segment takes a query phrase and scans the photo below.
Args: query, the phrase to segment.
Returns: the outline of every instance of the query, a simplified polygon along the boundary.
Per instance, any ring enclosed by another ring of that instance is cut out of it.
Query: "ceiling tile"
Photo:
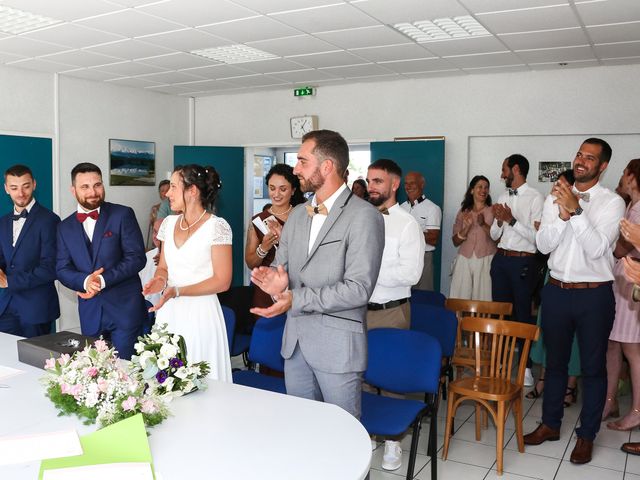
[[[267,0],[232,0],[236,3],[243,6],[260,13],[267,14],[292,10],[296,10],[315,7],[337,3],[342,0]]]
[[[370,47],[408,43],[413,43],[412,41],[395,30],[384,25],[378,25],[376,26],[317,33],[313,35],[340,48],[347,49]]]
[[[202,80],[204,81],[188,82],[177,84],[193,92],[197,91],[212,90],[224,90],[235,89],[239,87],[225,81],[215,80]]]
[[[163,71],[164,69],[150,65],[146,65],[129,61],[130,62],[125,62],[95,67],[94,68],[107,72],[123,76],[134,76]]]
[[[145,42],[180,51],[189,52],[198,49],[209,48],[228,45],[228,41],[219,38],[199,30],[191,29],[185,29],[177,31],[148,36],[140,39]]]
[[[93,47],[87,48],[84,50],[130,60],[166,54],[173,52],[168,49],[137,40],[128,39],[125,40]]]
[[[430,58],[435,56],[420,46],[414,43],[400,45],[376,47],[370,48],[353,49],[351,52],[372,62],[379,62],[399,60],[407,60],[411,59]]]
[[[0,52],[8,53],[28,57],[33,57],[61,52],[70,49],[67,47],[46,42],[42,42],[25,38],[20,36],[14,36],[12,37],[4,38],[0,39]]]
[[[296,36],[262,41],[248,42],[247,45],[272,54],[280,56],[286,56],[335,51],[336,47],[314,37],[309,35]]]
[[[521,33],[500,35],[499,37],[511,50],[519,50],[541,48],[548,48],[568,46],[588,45],[589,42],[581,27],[566,29]]]
[[[113,63],[117,63],[122,61],[123,59],[106,56],[82,50],[75,50],[41,57],[45,60],[57,62],[75,66],[78,67],[88,67]]]
[[[321,71],[329,73],[337,77],[348,78],[362,77],[386,75],[396,75],[398,74],[382,66],[374,64],[368,64],[364,65],[358,65],[334,67],[323,69]]]
[[[566,62],[573,61],[596,60],[594,53],[590,46],[579,46],[577,47],[572,47],[549,49],[544,49],[521,51],[517,52],[518,56],[526,63]]]
[[[438,58],[431,58],[433,59],[412,60],[382,63],[381,66],[395,72],[404,74],[409,73],[421,72],[437,70],[446,70],[455,69],[456,67],[446,60]]]
[[[296,11],[272,15],[273,18],[293,27],[308,33],[309,33],[377,25],[377,22],[368,15],[349,4],[344,3],[342,4],[325,6],[316,8],[312,10]]]
[[[629,57],[622,59],[623,58],[603,59],[602,58],[601,63],[604,65],[619,65],[636,64],[640,63],[640,56],[636,56],[638,57]]]
[[[71,66],[39,59],[28,59],[10,63],[9,62],[8,66],[53,73],[69,70]]]
[[[514,65],[518,65],[524,63],[516,54],[509,52],[505,53],[494,53],[479,55],[472,55],[452,57],[447,57],[447,60],[452,64],[460,68],[489,67],[493,66]]]
[[[195,81],[204,79],[205,78],[184,72],[163,72],[137,77],[143,79],[152,81],[158,83],[166,84],[175,83]]]
[[[247,75],[255,73],[236,66],[222,64],[206,67],[202,67],[185,70],[185,73],[190,73],[204,78],[213,79],[217,79],[236,76]]]
[[[76,70],[70,70],[62,72],[62,75],[70,76],[80,78],[96,81],[103,81],[120,77],[117,75],[106,72],[102,72],[98,70],[92,69],[78,69]]]
[[[27,57],[5,53],[0,52],[0,63],[3,63],[2,64],[14,61],[23,60],[27,58]]]
[[[123,77],[112,80],[109,80],[108,83],[127,86],[142,88],[154,85],[159,85],[159,84],[142,78],[136,77]]]
[[[119,5],[126,8],[134,8],[153,3],[157,3],[159,1],[164,1],[162,0],[107,0],[113,3]]]
[[[336,52],[332,52],[309,55],[298,56],[291,58],[296,62],[308,67],[317,68],[335,66],[353,65],[367,63],[367,61],[359,57],[345,51],[340,51]]]
[[[595,26],[587,27],[587,31],[594,44],[604,43],[623,42],[640,40],[640,22],[632,22],[628,23],[609,25]]]
[[[286,84],[284,81],[272,76],[262,75],[252,75],[250,76],[244,76],[240,77],[228,78],[224,79],[225,82],[238,87],[255,87],[275,85]]]
[[[252,11],[224,0],[215,0],[215,4],[210,0],[168,0],[170,1],[160,2],[138,8],[139,11],[151,14],[183,25],[192,27],[233,20],[250,17],[256,15]]]
[[[71,48],[82,48],[98,44],[117,41],[123,38],[120,36],[70,23],[55,25],[48,28],[26,33],[21,35],[22,37],[65,45]]]
[[[567,5],[569,1],[563,0],[519,0],[515,2],[512,0],[460,0],[458,1],[468,8],[471,13],[494,12],[499,11],[531,8],[562,4]]]
[[[635,21],[640,21],[640,3],[636,0],[608,0],[610,1],[575,4],[580,17],[586,26]]]
[[[304,70],[285,72],[273,73],[271,76],[278,78],[286,82],[295,84],[312,83],[323,80],[335,78],[335,76],[326,71],[322,70],[308,69],[309,70]]]
[[[3,0],[1,4],[24,11],[49,17],[64,21],[72,21],[83,18],[93,16],[100,15],[121,10],[121,6],[106,1],[98,0],[54,0]]]
[[[463,55],[498,52],[508,50],[499,40],[492,36],[486,36],[484,37],[473,37],[423,43],[422,46],[434,54],[440,56]]]
[[[298,35],[303,32],[265,16],[260,16],[236,21],[200,27],[199,29],[215,35],[219,37],[227,39],[232,43],[242,43]]]
[[[558,6],[556,7],[542,8],[531,10],[524,10],[496,13],[477,15],[476,18],[481,24],[491,32],[495,34],[521,32],[577,27],[579,26],[578,20],[569,6]]]
[[[527,65],[506,65],[508,66],[485,67],[469,68],[463,69],[463,71],[470,74],[483,73],[502,73],[509,72],[528,71],[530,70]]]
[[[199,56],[181,52],[177,53],[147,58],[138,59],[143,63],[153,65],[172,70],[176,70],[208,66],[219,63],[218,62]]]
[[[273,59],[242,63],[242,68],[249,70],[254,73],[269,73],[296,70],[305,68],[304,66],[293,61],[295,57],[291,60],[285,59]]]
[[[594,46],[594,50],[599,58],[610,58],[633,57],[640,55],[640,42],[627,42],[623,43],[602,44]]]
[[[110,14],[78,21],[79,24],[105,31],[128,37],[136,37],[180,29],[181,25],[148,15],[142,13],[136,10],[129,9]]]
[[[167,94],[172,95],[184,94],[189,92],[189,89],[184,88],[180,86],[170,85],[166,85],[162,86],[152,86],[144,88],[149,91],[158,92]]]
[[[588,60],[584,61],[566,62],[566,65],[559,65],[558,62],[542,63],[534,63],[528,65],[533,70],[559,70],[571,68],[580,68],[598,66],[599,62],[596,60]]]
[[[402,22],[411,22],[423,20],[431,20],[444,17],[451,17],[468,15],[468,11],[457,2],[449,0],[405,0],[401,3],[387,0],[369,0],[362,2],[353,4],[353,6],[372,16],[384,24],[394,24]]]
[[[440,70],[428,72],[423,72],[409,73],[403,74],[404,77],[413,78],[424,78],[443,77],[447,77],[467,75],[467,73],[463,71],[458,69],[452,70]]]

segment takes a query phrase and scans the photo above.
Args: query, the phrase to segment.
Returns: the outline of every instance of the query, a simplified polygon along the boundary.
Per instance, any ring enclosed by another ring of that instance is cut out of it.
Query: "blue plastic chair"
[[[413,427],[413,434],[406,479],[411,480],[413,476],[422,419],[427,415],[430,420],[428,451],[431,459],[431,480],[437,479],[437,462],[436,458],[437,442],[437,414],[441,364],[441,350],[439,342],[429,335],[419,331],[383,328],[368,331],[369,352],[368,367],[364,376],[366,382],[376,387],[399,394],[418,393],[428,393],[427,401],[394,398],[363,392],[361,422],[370,435],[393,437],[400,435]]]
[[[227,325],[227,334],[230,344],[230,356],[234,357],[238,355],[243,355],[243,361],[246,367],[248,364],[247,352],[248,352],[251,339],[251,335],[238,333],[235,333],[236,317],[234,310],[229,307],[222,305],[223,314],[225,318],[225,322]],[[229,331],[229,324],[233,323],[233,329]]]
[[[438,340],[440,344],[442,352],[441,385],[442,387],[442,398],[446,401],[447,384],[447,380],[453,381],[453,368],[451,364],[451,359],[455,348],[458,320],[454,312],[442,307],[438,307],[431,305],[416,303],[411,303],[411,329],[425,333],[430,335]]]
[[[230,353],[234,342],[235,329],[236,323],[235,314],[232,309],[223,305],[221,306],[223,313]]]
[[[426,290],[412,289],[411,294],[410,300],[412,303],[416,303],[432,305],[440,307],[444,307],[446,298],[443,294],[439,292]]]
[[[284,372],[284,360],[280,354],[285,323],[287,316],[283,314],[272,318],[260,318],[255,324],[251,338],[251,342],[248,354],[249,361],[279,372]],[[286,389],[284,379],[279,377],[270,376],[248,369],[233,372],[233,379],[234,383],[251,387],[286,394]]]

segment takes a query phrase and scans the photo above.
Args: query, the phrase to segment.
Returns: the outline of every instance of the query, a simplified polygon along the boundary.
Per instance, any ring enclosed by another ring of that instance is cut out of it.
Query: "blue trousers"
[[[583,404],[580,416],[580,427],[576,429],[577,436],[592,441],[600,428],[601,418],[606,398],[607,384],[606,357],[609,336],[615,316],[615,301],[611,285],[607,283],[596,288],[588,289],[563,289],[556,285],[548,284],[542,290],[542,328],[547,356],[542,422],[555,430],[560,428],[564,412],[563,401],[567,385],[568,367],[574,331],[578,342],[582,372]]]
[[[20,314],[9,305],[3,314],[0,315],[0,332],[11,334],[28,338],[44,335],[51,333],[52,322],[48,321],[44,323],[32,324],[21,321]]]

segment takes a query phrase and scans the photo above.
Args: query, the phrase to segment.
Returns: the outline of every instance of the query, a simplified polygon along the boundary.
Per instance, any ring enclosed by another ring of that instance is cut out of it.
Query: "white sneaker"
[[[372,451],[376,450],[378,446],[377,442],[375,440],[371,439],[371,445]]]
[[[526,368],[524,378],[524,386],[529,387],[533,386],[535,382],[534,383],[534,378],[532,374],[532,372],[530,368]]]
[[[402,450],[399,442],[395,441],[391,441],[387,440],[385,443],[385,447],[382,464],[381,465],[383,469],[388,470],[396,470],[400,468],[402,463]]]

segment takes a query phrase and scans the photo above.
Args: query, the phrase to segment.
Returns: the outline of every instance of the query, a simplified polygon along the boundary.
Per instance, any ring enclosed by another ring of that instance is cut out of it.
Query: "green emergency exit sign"
[[[304,87],[300,88],[294,89],[294,96],[297,97],[314,95],[314,88],[312,87]]]

